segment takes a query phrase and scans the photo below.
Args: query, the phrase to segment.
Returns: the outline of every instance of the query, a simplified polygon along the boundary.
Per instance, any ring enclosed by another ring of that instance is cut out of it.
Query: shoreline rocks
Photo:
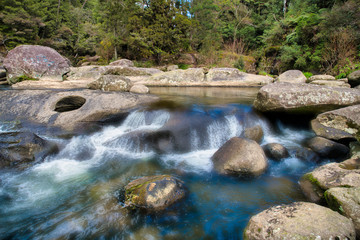
[[[306,77],[301,71],[297,70],[289,70],[279,75],[279,76],[276,80],[276,82],[295,83],[305,83],[307,79]]]

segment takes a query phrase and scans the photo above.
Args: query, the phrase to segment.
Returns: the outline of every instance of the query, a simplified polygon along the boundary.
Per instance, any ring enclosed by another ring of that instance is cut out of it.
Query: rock
[[[104,75],[111,75],[130,76],[150,76],[155,74],[162,73],[162,71],[154,68],[144,68],[130,67],[112,66],[109,66],[105,67],[106,71],[104,73]]]
[[[0,81],[6,80],[6,70],[4,68],[0,68]]]
[[[225,143],[212,157],[212,161],[215,169],[218,173],[222,174],[239,176],[243,177],[254,176],[258,176],[265,172],[267,168],[268,164],[265,154],[261,147],[255,141],[234,137]]]
[[[184,183],[180,180],[172,176],[166,175],[155,176],[143,177],[135,180],[131,182],[125,186],[125,205],[130,207],[134,207],[144,209],[150,211],[157,211],[166,209],[166,208],[185,197],[186,192],[185,190]]]
[[[178,65],[169,65],[171,66],[167,66],[167,71],[169,71],[178,70],[179,69]]]
[[[331,188],[325,192],[325,197],[327,202],[331,209],[338,212],[343,215],[352,220],[354,224],[357,236],[360,236],[360,188]]]
[[[330,75],[314,75],[310,77],[307,82],[311,83],[311,82],[319,80],[322,81],[334,81],[336,80],[335,77],[334,77]]]
[[[277,161],[279,161],[290,156],[289,153],[285,147],[280,144],[276,143],[270,143],[263,146],[263,149],[267,157]]]
[[[145,94],[149,93],[149,88],[144,85],[140,84],[135,84],[137,85],[132,86],[130,90],[131,93],[134,93]]]
[[[319,156],[312,150],[310,148],[304,147],[305,148],[300,148],[296,151],[295,156],[300,159],[305,161],[312,162],[319,162]]]
[[[345,159],[348,157],[350,150],[347,146],[327,139],[322,137],[314,137],[307,142],[308,147],[310,148],[321,157],[325,158],[336,159]]]
[[[353,87],[360,85],[360,70],[356,70],[358,71],[355,71],[349,74],[348,77],[349,84]]]
[[[39,136],[30,132],[9,132],[5,133],[0,133],[0,169],[3,168],[8,167],[25,168],[30,166],[34,163],[41,162],[48,155],[57,151],[58,149],[56,145],[39,137]]]
[[[297,70],[289,70],[279,75],[279,76],[276,80],[277,82],[292,83],[305,83],[307,79],[303,73],[301,71]]]
[[[126,59],[121,59],[110,63],[109,65],[111,66],[115,66],[130,67],[134,67],[134,63],[130,60]]]
[[[319,136],[334,140],[351,139],[356,139],[360,140],[360,105],[351,106],[332,111],[326,112],[317,116],[317,118],[311,122],[311,126],[315,133]]]
[[[261,88],[254,102],[254,107],[258,110],[264,112],[281,112],[309,114],[316,114],[340,108],[358,104],[360,103],[360,91],[355,89],[335,88],[324,86],[320,86],[309,84],[272,83]]]
[[[158,97],[147,95],[137,95],[129,93],[119,92],[104,92],[92,90],[64,91],[40,90],[6,90],[1,92],[0,101],[0,120],[7,121],[11,121],[16,120],[41,124],[48,127],[58,127],[64,130],[73,131],[79,131],[96,126],[110,120],[119,119],[119,122],[132,109],[141,105],[150,103],[158,100]]]
[[[7,71],[7,78],[9,85],[17,82],[23,77],[31,79],[35,79],[46,78],[57,81],[62,81],[65,74],[70,71],[70,62],[53,49],[48,47],[33,45],[22,45],[17,47],[10,51],[4,60],[4,66]]]
[[[263,130],[261,126],[260,125],[256,125],[256,126],[250,128],[246,128],[241,136],[241,137],[249,139],[258,142],[256,143],[260,143],[262,140],[264,136]]]
[[[275,206],[268,209],[252,217],[244,231],[244,239],[252,240],[283,239],[351,239],[355,240],[356,236],[354,226],[351,220],[330,209],[312,203],[296,202],[291,204]]]
[[[349,88],[351,87],[350,84],[346,83],[342,81],[337,81],[333,80],[335,81],[323,80],[315,80],[309,83],[311,83],[312,84],[325,86],[334,87],[338,87]]]
[[[212,86],[217,86],[215,85],[222,86],[260,86],[268,84],[273,82],[275,80],[269,76],[265,76],[245,73],[235,68],[213,68],[211,69],[210,69],[206,76],[206,80],[211,83]]]
[[[88,86],[89,89],[107,91],[118,91],[127,92],[131,89],[132,85],[131,81],[127,78],[122,76],[114,75],[104,75],[95,81],[90,83]]]
[[[106,69],[106,67],[98,66],[85,66],[81,67],[72,67],[71,66],[70,71],[67,75],[66,79],[67,81],[84,80],[93,81],[97,80],[105,73]]]
[[[204,72],[202,68],[190,68],[186,70],[180,70],[182,69],[175,70],[168,72],[164,72],[156,74],[150,77],[144,84],[148,86],[182,86],[201,85],[201,83],[205,81],[205,77]]]
[[[360,187],[360,169],[357,169],[359,165],[355,167],[353,166],[348,169],[349,164],[346,163],[347,161],[343,163],[330,163],[317,168],[311,172],[306,174],[301,178],[300,182],[300,186],[304,194],[309,201],[317,203],[324,203],[324,192],[330,188],[339,187]]]

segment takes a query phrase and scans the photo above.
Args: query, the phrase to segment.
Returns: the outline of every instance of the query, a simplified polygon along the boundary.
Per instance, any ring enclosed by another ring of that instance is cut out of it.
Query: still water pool
[[[155,88],[151,92],[160,95],[162,101],[149,108],[137,109],[130,113],[124,121],[103,128],[97,132],[65,139],[47,134],[41,137],[57,142],[60,147],[59,153],[46,158],[44,162],[36,165],[24,171],[4,170],[0,171],[0,239],[242,239],[243,230],[251,216],[273,205],[305,200],[298,185],[299,178],[305,173],[316,167],[315,163],[308,162],[295,157],[295,152],[302,147],[304,141],[314,135],[307,129],[290,127],[279,120],[270,122],[252,109],[251,103],[257,93],[257,89],[193,88]],[[280,143],[287,147],[291,156],[280,162],[270,161],[268,172],[255,179],[242,179],[220,176],[213,172],[211,157],[219,147],[232,137],[240,136],[245,128],[260,125],[264,131],[264,139],[261,145],[274,142]],[[187,198],[164,212],[151,215],[125,209],[122,204],[122,188],[130,181],[140,177],[157,174],[172,174],[184,181],[188,191]],[[143,135],[149,133],[156,133],[165,129],[176,134],[173,145],[162,150],[154,149],[151,142],[144,141]],[[16,130],[16,126],[2,122],[0,129],[3,132]]]

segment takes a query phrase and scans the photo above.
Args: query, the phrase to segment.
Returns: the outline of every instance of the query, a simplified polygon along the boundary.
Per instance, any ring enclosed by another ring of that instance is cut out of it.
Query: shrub
[[[235,61],[234,67],[238,69],[243,71],[245,67],[245,65],[243,57],[240,57],[236,63]]]
[[[308,79],[312,76],[314,75],[310,72],[303,72],[303,73],[307,79]]]

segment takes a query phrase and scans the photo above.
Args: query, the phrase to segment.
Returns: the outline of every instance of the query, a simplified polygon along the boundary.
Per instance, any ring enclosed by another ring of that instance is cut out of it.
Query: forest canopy
[[[119,58],[126,58],[142,62],[150,62],[154,64],[162,64],[177,63],[184,53],[196,57],[196,64],[207,66],[221,66],[231,62],[234,66],[246,71],[276,74],[289,69],[297,69],[310,72],[325,72],[344,77],[349,72],[360,67],[360,0],[264,0],[260,1],[250,0],[1,0],[0,9],[0,47],[5,52],[21,44],[37,44],[53,47],[68,58],[75,64],[80,64],[85,56],[99,55],[103,64]]]

